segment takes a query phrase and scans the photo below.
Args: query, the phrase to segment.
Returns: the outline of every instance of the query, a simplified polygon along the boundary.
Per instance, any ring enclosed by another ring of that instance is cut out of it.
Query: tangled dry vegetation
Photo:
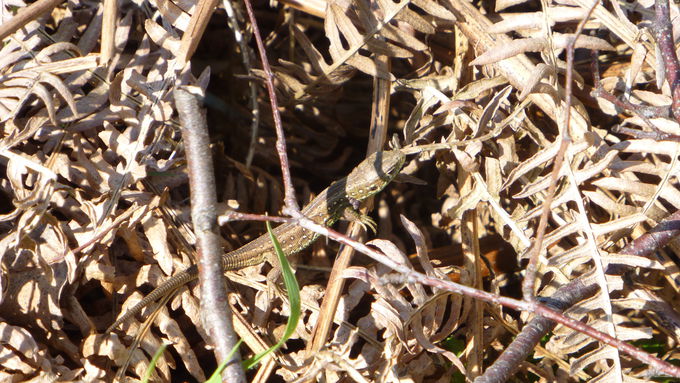
[[[505,297],[522,298],[522,277],[535,276],[523,289],[572,318],[678,366],[680,333],[680,244],[671,240],[679,231],[680,78],[672,31],[663,28],[679,18],[677,4],[659,1],[501,0],[495,2],[447,0],[329,0],[323,4],[301,1],[254,5],[272,69],[298,198],[303,203],[360,162],[367,145],[385,148],[387,139],[407,148],[448,141],[447,150],[424,150],[408,157],[403,173],[421,181],[394,183],[376,197],[372,215],[378,224],[376,248],[431,278],[457,282]],[[1,236],[0,381],[109,381],[131,353],[127,378],[139,380],[162,341],[173,343],[159,361],[153,378],[162,381],[203,380],[217,366],[199,319],[198,287],[185,288],[161,310],[138,348],[130,349],[132,338],[140,332],[142,316],[128,322],[112,335],[103,332],[115,317],[168,277],[196,261],[189,214],[186,160],[171,92],[181,82],[205,89],[219,201],[242,212],[280,214],[283,196],[272,116],[250,23],[239,4],[222,4],[214,12],[191,63],[193,76],[182,71],[182,42],[196,1],[111,2],[73,0],[21,21],[17,28],[6,28],[26,4],[18,0],[3,3],[0,61],[0,230]],[[283,350],[248,373],[249,380],[403,381],[547,381],[638,382],[662,379],[669,372],[618,346],[612,347],[584,332],[538,319],[534,314],[417,283],[359,254],[341,274],[346,286],[331,293],[329,274],[340,248],[334,241],[320,241],[295,258],[303,303],[301,322]],[[228,273],[236,331],[245,341],[241,353],[246,357],[275,343],[289,314],[287,300],[267,283],[268,264]],[[263,223],[240,221],[221,226],[224,251],[240,247],[263,232]],[[338,293],[339,306],[330,313],[320,306],[323,299]],[[507,348],[527,352],[518,359],[501,352]],[[567,60],[568,47],[576,35],[574,61]],[[312,341],[324,323],[330,331]],[[533,330],[533,342],[523,337]]]

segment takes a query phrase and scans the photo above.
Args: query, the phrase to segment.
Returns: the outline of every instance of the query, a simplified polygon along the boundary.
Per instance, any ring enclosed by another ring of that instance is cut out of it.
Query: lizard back
[[[398,150],[374,153],[361,162],[349,175],[334,182],[302,209],[302,213],[317,224],[331,226],[344,215],[347,209],[354,211],[360,202],[376,194],[392,181],[402,168],[406,156]],[[268,234],[264,234],[239,248],[226,254],[222,258],[224,272],[258,264],[275,257],[275,251]],[[147,305],[175,291],[182,286],[198,278],[198,269],[196,265],[192,265],[164,282],[122,315],[105,332],[110,332],[122,323],[142,310]],[[316,240],[318,234],[292,223],[283,223],[272,230],[279,241],[285,254],[292,255],[307,247]]]

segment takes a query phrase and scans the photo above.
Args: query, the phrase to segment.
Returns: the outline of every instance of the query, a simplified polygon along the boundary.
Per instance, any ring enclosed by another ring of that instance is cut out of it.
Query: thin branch
[[[175,101],[181,123],[182,135],[185,145],[191,193],[191,213],[196,237],[201,293],[201,312],[206,331],[213,343],[219,364],[229,358],[230,362],[222,373],[223,380],[231,382],[245,382],[245,376],[240,363],[239,352],[231,353],[239,341],[233,329],[231,312],[229,307],[222,265],[222,252],[217,222],[217,200],[213,165],[205,115],[195,95],[189,91],[189,87],[179,85],[174,92]]]
[[[53,9],[56,6],[65,0],[39,0],[19,10],[16,15],[9,20],[3,23],[0,23],[0,41],[3,40],[30,22],[42,16]]]
[[[672,365],[627,343],[613,337],[579,321],[566,317],[561,313],[534,301],[529,302],[501,296],[450,281],[432,277],[414,270],[404,263],[399,262],[364,244],[353,240],[347,236],[315,223],[307,218],[301,217],[298,222],[302,227],[325,236],[340,243],[351,247],[403,275],[407,283],[418,283],[492,303],[542,316],[575,330],[585,334],[594,339],[616,348],[621,352],[649,365],[657,371],[680,378],[680,367]]]
[[[266,51],[260,34],[259,29],[250,0],[244,1],[255,39],[265,75],[265,80],[272,110],[273,119],[277,136],[276,147],[279,156],[285,193],[284,201],[285,205],[283,212],[292,216],[300,215],[300,209],[296,199],[290,173],[290,168],[286,148],[286,143],[280,115],[278,111],[278,104],[273,81],[273,75],[266,55]]]
[[[497,383],[507,382],[529,355],[534,351],[536,346],[546,334],[554,329],[557,323],[544,317],[538,316],[532,319],[521,331],[491,366],[484,371],[483,375],[475,379],[474,383]],[[561,287],[548,299],[544,299],[546,306],[558,311],[563,311],[585,298],[594,294],[597,290],[597,284],[584,285],[581,279],[576,279]]]
[[[590,94],[596,98],[601,98],[613,104],[617,107],[623,110],[634,114],[640,118],[653,132],[643,132],[626,128],[613,128],[614,132],[626,134],[638,138],[649,138],[659,140],[673,140],[677,140],[677,136],[662,131],[651,122],[649,118],[664,118],[670,116],[670,107],[660,106],[636,105],[627,100],[620,99],[603,88],[600,80],[598,59],[598,55],[597,51],[591,51],[592,55],[592,61],[591,65],[592,69],[594,87]]]
[[[655,28],[658,47],[659,48],[665,71],[665,76],[669,83],[672,97],[671,111],[676,121],[680,121],[680,66],[676,52],[673,36],[673,25],[670,19],[669,0],[656,0],[655,5],[656,21],[655,19],[656,28]]]
[[[579,24],[573,38],[570,39],[566,47],[567,59],[567,69],[565,83],[565,111],[564,122],[562,127],[560,147],[554,162],[551,174],[551,181],[548,189],[546,198],[543,202],[543,206],[537,230],[537,237],[530,251],[529,261],[527,265],[524,279],[522,283],[523,300],[530,301],[534,299],[534,293],[538,261],[541,251],[547,227],[547,223],[558,182],[560,171],[562,167],[567,148],[572,141],[569,132],[571,117],[571,100],[573,76],[573,59],[575,44],[591,14],[599,2],[594,1],[587,14]]]
[[[231,1],[227,0],[223,0],[222,4],[228,16],[228,22],[231,26],[232,32],[236,41],[239,45],[243,64],[246,71],[251,76],[253,72],[251,62],[251,48],[246,42],[240,26],[239,21],[242,17],[241,13],[238,7],[234,7]],[[248,151],[245,162],[247,167],[251,166],[255,151],[260,121],[260,112],[257,97],[257,84],[253,81],[249,81],[250,97],[250,106],[252,115],[251,128],[251,138]]]
[[[680,209],[663,220],[653,228],[633,241],[623,249],[618,253],[649,257],[659,249],[663,247],[676,237],[680,235]]]
[[[590,92],[591,96],[602,98],[623,110],[631,112],[641,118],[651,129],[657,129],[648,118],[670,117],[670,107],[661,106],[637,105],[627,100],[622,100],[605,90],[602,86],[599,80],[599,75],[594,82],[594,89]]]
[[[505,382],[512,376],[543,336],[553,329],[556,323],[541,317],[537,317],[527,324],[501,355],[484,373],[480,378],[476,379],[475,383]],[[666,245],[674,238],[680,234],[680,209],[658,224],[648,232],[626,245],[619,253],[648,257]],[[558,289],[549,301],[561,304],[555,308],[552,303],[548,303],[549,306],[560,310],[565,310],[575,303],[584,299],[592,294],[591,289],[597,285],[586,286],[576,280]],[[678,314],[659,303],[661,317],[670,323],[677,323]],[[626,267],[621,265],[611,265],[608,274],[617,273],[622,273]],[[560,303],[573,302],[566,305]]]

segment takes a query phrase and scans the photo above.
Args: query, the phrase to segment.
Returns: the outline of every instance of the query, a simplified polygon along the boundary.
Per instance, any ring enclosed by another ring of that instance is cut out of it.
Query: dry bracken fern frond
[[[365,0],[354,1],[332,1],[327,4],[324,26],[327,37],[330,41],[329,52],[332,62],[328,64],[322,55],[299,29],[294,27],[295,38],[305,52],[315,73],[311,77],[304,69],[290,62],[282,62],[282,85],[294,100],[301,102],[311,96],[327,94],[352,77],[354,70],[387,80],[394,80],[395,76],[386,68],[379,65],[371,55],[384,55],[388,57],[405,59],[412,58],[415,52],[426,52],[427,45],[415,33],[427,35],[434,34],[438,26],[437,20],[449,22],[455,19],[452,13],[436,2],[426,1],[403,1],[396,3],[391,0],[372,2]],[[427,13],[428,17],[421,16],[421,12]],[[412,7],[420,12],[413,11]]]

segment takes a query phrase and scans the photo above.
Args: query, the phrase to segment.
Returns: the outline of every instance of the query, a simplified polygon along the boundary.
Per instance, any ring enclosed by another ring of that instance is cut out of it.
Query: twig
[[[616,348],[621,352],[651,366],[656,370],[674,377],[680,377],[680,367],[672,365],[627,343],[617,339],[577,320],[571,319],[552,309],[535,301],[528,302],[501,296],[450,281],[440,279],[415,271],[407,265],[397,261],[362,243],[353,240],[347,236],[333,230],[317,224],[304,217],[299,219],[298,223],[303,227],[325,236],[342,244],[347,245],[405,276],[407,283],[418,283],[485,301],[490,303],[497,304],[517,310],[521,310],[545,317],[558,323],[585,334],[594,339]]]
[[[558,182],[559,176],[567,149],[572,140],[569,131],[571,116],[571,103],[573,68],[573,61],[574,49],[576,41],[581,34],[586,23],[599,1],[594,1],[587,14],[579,24],[573,38],[570,39],[566,47],[567,61],[567,67],[565,83],[565,112],[564,121],[561,134],[561,141],[559,150],[553,164],[553,169],[551,173],[551,181],[547,192],[547,196],[544,201],[537,231],[537,236],[533,246],[530,250],[529,262],[526,268],[525,275],[522,285],[523,300],[530,301],[534,299],[534,292],[538,261],[540,255],[547,226],[547,223]]]
[[[252,68],[250,54],[252,49],[246,42],[239,23],[239,19],[242,18],[239,8],[232,6],[231,0],[223,0],[222,4],[227,14],[229,23],[231,27],[234,37],[240,48],[243,64],[245,69],[248,74],[252,74]],[[259,105],[257,99],[257,87],[255,81],[249,81],[250,95],[250,102],[252,114],[251,129],[251,138],[248,151],[245,162],[247,167],[251,166],[255,152],[260,120],[260,114]]]
[[[670,108],[662,106],[661,107],[644,105],[636,105],[627,100],[620,99],[604,89],[600,81],[599,66],[597,57],[598,55],[597,51],[592,51],[592,68],[594,88],[591,92],[591,96],[603,99],[613,104],[623,110],[628,111],[638,116],[653,132],[643,132],[627,128],[617,127],[613,128],[614,132],[623,133],[638,138],[649,138],[659,140],[673,140],[676,135],[669,134],[660,130],[649,120],[651,118],[670,117]]]
[[[532,353],[539,342],[548,332],[553,330],[557,323],[544,317],[537,316],[527,324],[490,367],[486,369],[482,375],[475,379],[474,383],[497,383],[507,382],[512,375],[516,372],[522,362]],[[545,300],[548,307],[557,311],[563,311],[597,291],[597,284],[584,285],[581,279],[576,279],[558,289],[550,298]]]
[[[534,319],[522,329],[515,339],[498,358],[475,383],[505,382],[514,373],[522,362],[526,360],[529,351],[533,350],[543,336],[554,328],[555,322],[540,317]],[[666,218],[648,232],[631,242],[622,249],[620,253],[647,257],[666,245],[675,237],[680,235],[680,209]],[[573,281],[561,288],[551,297],[551,301],[564,302],[574,302],[562,307],[557,308],[563,310],[575,303],[584,299],[593,293],[589,290],[596,285],[587,286]],[[608,273],[621,273],[624,266],[618,265],[611,265]],[[670,321],[675,321],[677,313],[660,311]],[[567,290],[563,291],[567,286],[571,286]]]
[[[30,22],[40,17],[51,10],[56,6],[65,0],[39,0],[19,10],[15,16],[0,25],[0,41],[3,40]]]
[[[674,213],[670,215],[646,233],[637,238],[618,253],[649,257],[651,254],[664,246],[680,234],[680,209]]]
[[[647,120],[648,118],[663,117],[668,117],[670,114],[670,107],[656,106],[636,105],[627,100],[622,100],[603,89],[600,79],[598,59],[598,51],[594,50],[592,52],[592,64],[593,82],[594,88],[591,92],[591,96],[596,97],[600,97],[613,104],[621,109],[629,111],[644,119],[652,129],[656,127]]]
[[[175,101],[181,123],[182,134],[185,145],[191,193],[191,213],[196,237],[201,293],[201,310],[204,326],[214,344],[219,364],[228,359],[231,352],[236,346],[238,339],[233,330],[231,313],[229,308],[222,266],[222,252],[217,222],[217,203],[214,173],[211,153],[209,149],[210,143],[205,116],[195,94],[192,94],[187,86],[178,86],[174,92]],[[245,376],[240,364],[240,354],[236,352],[231,355],[230,362],[222,373],[223,380],[231,382],[245,382]]]
[[[669,0],[656,0],[655,5],[656,21],[655,19],[657,44],[660,52],[665,71],[665,76],[669,83],[672,97],[671,111],[676,121],[680,121],[680,67],[673,38],[672,24],[670,19]]]
[[[286,144],[280,115],[278,111],[278,104],[273,81],[273,75],[266,55],[266,51],[260,34],[259,29],[250,0],[245,0],[244,2],[253,31],[258,50],[265,75],[265,81],[272,110],[272,114],[277,137],[276,146],[280,161],[285,195],[283,212],[294,217],[301,215],[299,206],[296,199],[290,173],[290,169],[286,149]]]

